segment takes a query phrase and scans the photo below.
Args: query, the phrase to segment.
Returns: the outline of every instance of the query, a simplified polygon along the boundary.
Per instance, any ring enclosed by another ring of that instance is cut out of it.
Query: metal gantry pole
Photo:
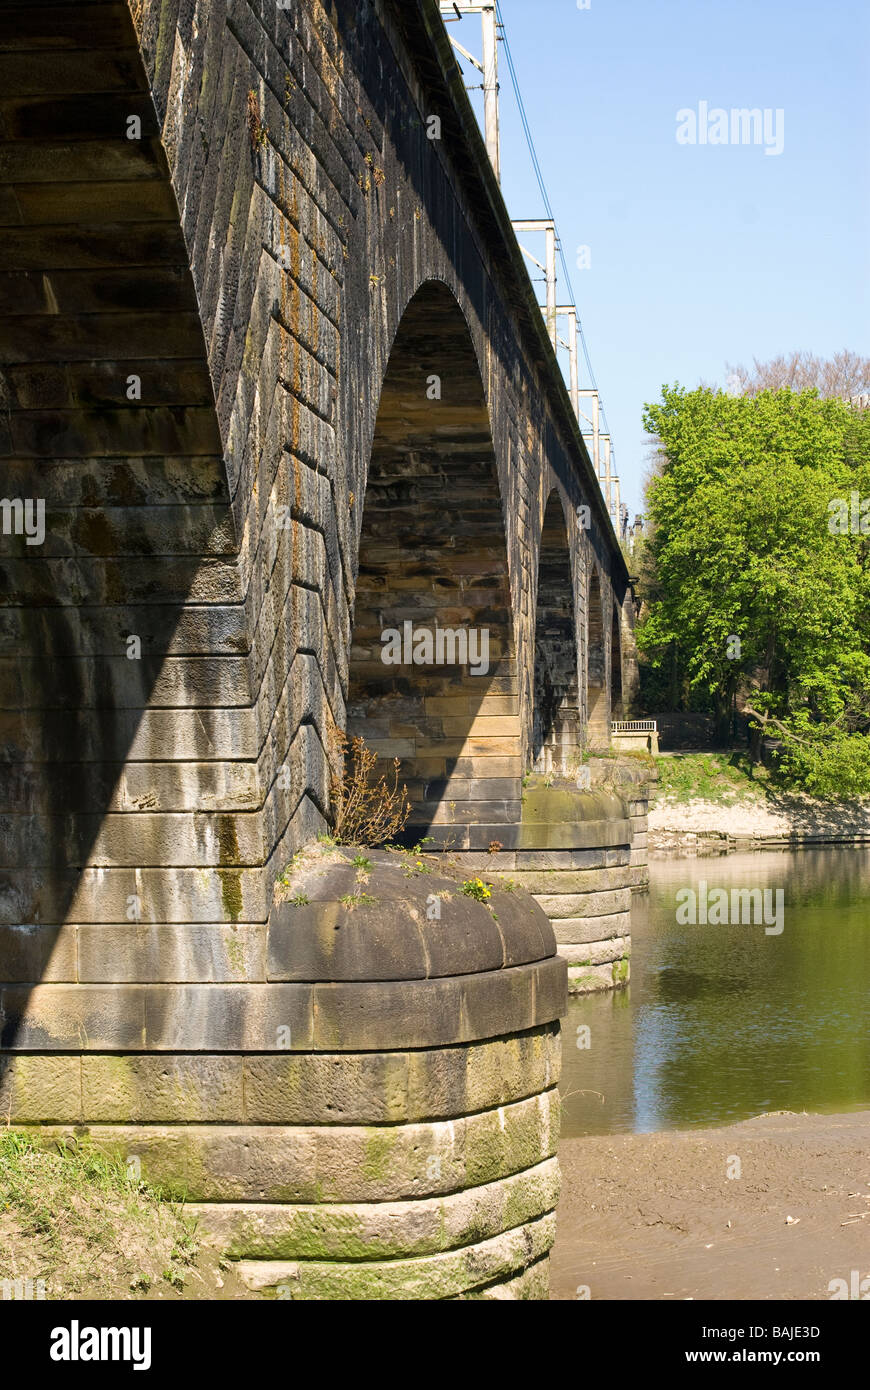
[[[553,222],[549,222],[546,229],[546,305],[548,330],[555,349],[556,346],[556,245],[555,226]]]
[[[599,394],[595,388],[585,388],[579,391],[579,397],[591,400],[592,410],[591,422],[592,426],[592,459],[595,475],[600,484],[601,475],[600,466],[599,402]]]
[[[524,254],[537,265],[544,269],[546,284],[546,302],[545,313],[549,335],[555,349],[557,344],[556,321],[556,241],[555,222],[551,219],[532,219],[530,220],[513,220],[512,225],[515,231],[544,231],[546,238],[545,263],[541,263],[526,248],[521,245]]]
[[[496,177],[500,181],[500,152],[497,62],[497,41],[495,3],[481,5],[481,12],[483,35],[483,71],[485,135],[487,149]]]
[[[439,8],[443,19],[447,22],[477,13],[481,14],[483,63],[481,63],[459,43],[451,37],[450,41],[456,49],[483,74],[484,118],[484,129],[487,151],[496,176],[500,183],[500,154],[497,45],[498,41],[495,0],[480,0],[476,3],[468,3],[464,0],[440,0]]]
[[[594,471],[606,504],[607,511],[617,530],[620,501],[620,488],[618,476],[612,472],[611,439],[609,433],[600,432],[600,398],[596,388],[583,388],[578,393],[581,398],[591,400],[592,412],[591,418],[579,411],[581,420],[586,420],[592,427],[592,459]]]
[[[577,339],[577,321],[576,308],[575,305],[557,306],[555,311],[557,316],[568,317],[568,336],[566,345],[569,353],[569,386],[571,399],[575,414],[579,418],[579,381]]]

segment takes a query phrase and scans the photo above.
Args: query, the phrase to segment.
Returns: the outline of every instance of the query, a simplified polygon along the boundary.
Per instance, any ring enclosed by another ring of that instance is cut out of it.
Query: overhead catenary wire
[[[500,31],[512,86],[536,179],[547,216],[555,227],[555,219],[525,109],[505,25],[501,15],[499,0],[495,0],[496,21]],[[578,313],[577,328],[590,383],[597,392],[598,388],[581,322]],[[559,256],[571,303],[577,304],[561,240],[557,233],[556,239]],[[610,433],[605,409],[602,401],[599,407],[605,430]],[[611,457],[614,464],[617,459],[611,436]]]

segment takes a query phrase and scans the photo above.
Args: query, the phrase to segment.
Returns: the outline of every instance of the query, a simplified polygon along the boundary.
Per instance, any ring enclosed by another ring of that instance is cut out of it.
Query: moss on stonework
[[[234,923],[238,921],[242,912],[242,902],[241,875],[239,871],[231,871],[219,868],[217,872],[221,882],[221,894],[225,915]]]
[[[160,1186],[178,1200],[191,1200],[208,1190],[210,1175],[203,1160],[202,1152],[197,1142],[183,1142],[179,1156],[179,1167],[170,1175],[160,1174]],[[148,1166],[148,1154],[143,1157],[143,1174]]]
[[[629,967],[629,957],[625,957],[613,963],[612,970],[612,978],[614,985],[625,983],[628,977]]]
[[[242,1226],[225,1247],[224,1254],[231,1259],[245,1258],[254,1246],[257,1259],[305,1259],[320,1260],[336,1258],[351,1260],[382,1260],[387,1253],[384,1239],[363,1237],[363,1219],[355,1213],[330,1210],[328,1204],[323,1212],[314,1214],[298,1212],[294,1215],[292,1228],[270,1238],[263,1236],[256,1221]]]
[[[516,1184],[507,1190],[500,1223],[504,1229],[510,1229],[523,1223],[538,1213],[531,1210],[535,1206],[533,1185],[529,1185],[528,1189],[522,1184]]]
[[[381,1181],[386,1179],[388,1175],[387,1166],[389,1158],[395,1147],[395,1140],[392,1134],[379,1129],[369,1129],[367,1133],[365,1149],[365,1156],[361,1170],[365,1178],[370,1181]]]
[[[242,943],[237,936],[232,936],[227,940],[226,947],[228,960],[232,970],[241,975],[245,975],[245,960],[244,949]]]
[[[227,865],[239,865],[240,855],[234,817],[227,815],[218,817],[217,830],[220,866],[217,871],[221,884],[221,894],[225,915],[234,923],[238,921],[242,913],[243,906],[241,880],[241,871],[237,868],[228,868]]]
[[[594,989],[607,988],[606,984],[600,977],[591,974],[569,979],[569,993],[572,989],[577,992],[580,986],[586,985],[590,986]]]
[[[373,1277],[365,1263],[361,1262],[358,1270],[349,1265],[343,1265],[328,1281],[322,1277],[316,1281],[314,1291],[309,1291],[308,1280],[295,1280],[268,1286],[261,1291],[263,1297],[271,1299],[308,1299],[344,1301],[369,1301],[378,1296],[377,1278]]]
[[[139,1120],[142,1088],[134,1072],[134,1058],[122,1055],[102,1056],[99,1061],[100,1090],[104,1098],[111,1093],[113,1123],[133,1123]]]

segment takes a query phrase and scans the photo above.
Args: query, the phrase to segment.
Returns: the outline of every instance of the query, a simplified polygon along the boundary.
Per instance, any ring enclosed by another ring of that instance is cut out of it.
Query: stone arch
[[[610,704],[610,716],[611,720],[624,718],[623,691],[623,673],[620,610],[618,604],[614,601],[612,608],[610,663],[610,689],[611,693]]]
[[[608,741],[608,715],[606,649],[601,580],[598,568],[593,563],[588,584],[586,611],[587,736],[589,742],[597,745]]]
[[[44,505],[44,539],[31,547],[21,534],[0,535],[0,586],[4,592],[3,758],[14,770],[4,782],[0,810],[10,826],[0,857],[0,977],[19,986],[5,1018],[4,1047],[15,1042],[31,991],[51,964],[53,981],[75,981],[75,933],[80,932],[78,970],[104,969],[83,958],[96,923],[165,922],[180,911],[214,922],[227,902],[238,919],[239,838],[232,813],[252,799],[214,705],[231,706],[226,723],[250,700],[243,586],[237,564],[238,542],[199,306],[161,134],[130,11],[124,4],[15,11],[0,40],[0,48],[15,55],[4,124],[0,203],[4,256],[0,303],[0,447],[4,495]],[[228,894],[216,874],[203,890],[202,867],[221,863],[234,876]],[[191,907],[193,883],[208,903]]]
[[[515,645],[503,513],[488,411],[469,327],[450,289],[441,281],[423,283],[406,308],[394,340],[382,388],[372,446],[360,532],[350,669],[347,730],[385,758],[398,757],[413,809],[407,834],[462,848],[484,848],[495,838],[507,845],[519,820],[521,763]]]
[[[534,702],[532,726],[532,760],[537,771],[548,772],[554,768],[566,770],[580,742],[580,704],[573,579],[565,513],[558,491],[553,488],[545,508],[540,539],[534,649]]]

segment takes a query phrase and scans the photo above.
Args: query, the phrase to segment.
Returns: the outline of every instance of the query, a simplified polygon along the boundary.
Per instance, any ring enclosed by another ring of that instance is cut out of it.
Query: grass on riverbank
[[[676,756],[661,755],[656,760],[658,775],[657,798],[684,803],[695,800],[731,805],[744,801],[762,801],[773,789],[771,777],[768,769],[752,763],[744,750],[735,750],[730,752],[688,754]]]
[[[85,1140],[43,1149],[24,1131],[0,1129],[0,1280],[45,1281],[45,1299],[78,1297],[105,1299],[139,1298],[220,1297],[214,1290],[226,1281],[217,1272],[216,1253],[199,1249],[193,1224],[180,1206],[164,1201],[159,1192],[128,1172],[123,1159],[102,1153]]]

